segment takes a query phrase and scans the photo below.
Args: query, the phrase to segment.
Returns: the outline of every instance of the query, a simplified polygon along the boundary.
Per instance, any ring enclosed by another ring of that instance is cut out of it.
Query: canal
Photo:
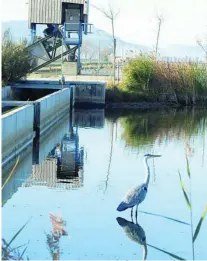
[[[89,110],[85,111],[79,110],[75,111],[72,126],[67,117],[54,129],[39,141],[35,141],[26,151],[2,170],[2,185],[12,170],[13,174],[2,190],[2,238],[8,243],[22,226],[26,225],[11,243],[10,250],[23,246],[9,253],[14,256],[21,255],[25,248],[24,259],[37,260],[71,260],[75,259],[94,260],[140,260],[144,259],[153,260],[169,260],[176,259],[203,260],[207,258],[206,242],[207,238],[207,221],[204,217],[207,200],[207,110],[164,110],[152,112],[119,111]],[[149,160],[150,168],[150,180],[146,199],[139,205],[138,224],[131,220],[130,209],[120,213],[116,209],[126,192],[131,188],[142,183],[145,178],[145,168],[143,158],[146,153],[162,154],[162,157]]]

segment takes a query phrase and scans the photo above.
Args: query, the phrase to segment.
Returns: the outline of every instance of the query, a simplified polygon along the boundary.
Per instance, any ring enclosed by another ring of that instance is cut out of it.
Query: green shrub
[[[151,58],[147,56],[138,56],[136,59],[131,61],[125,66],[124,71],[124,78],[122,86],[126,89],[133,91],[144,91],[148,91],[149,83],[151,77],[152,77],[154,66],[154,60]]]
[[[138,93],[133,91],[129,91],[120,87],[119,85],[117,86],[108,85],[106,91],[106,102],[110,102],[119,103],[123,102],[128,103],[132,102],[153,101],[154,99],[152,96],[143,92]]]
[[[13,41],[10,30],[9,29],[4,32],[2,42],[2,80],[6,83],[10,82],[14,82],[25,76],[29,72],[30,68],[29,61],[29,53],[27,48],[27,44],[26,40],[21,40],[21,41],[17,43]]]

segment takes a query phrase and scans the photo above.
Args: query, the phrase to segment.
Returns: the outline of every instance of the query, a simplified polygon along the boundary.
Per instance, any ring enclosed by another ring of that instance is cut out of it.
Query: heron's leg
[[[131,219],[133,223],[133,206],[131,209]]]
[[[135,215],[136,219],[136,225],[137,223],[138,211],[138,203],[136,206],[136,211]]]

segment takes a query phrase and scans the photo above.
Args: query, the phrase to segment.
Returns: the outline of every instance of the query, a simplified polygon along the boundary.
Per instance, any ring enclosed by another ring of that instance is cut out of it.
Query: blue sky
[[[164,18],[161,30],[160,46],[166,46],[169,44],[181,44],[196,45],[196,38],[204,39],[205,34],[207,34],[207,17],[206,13],[207,7],[207,0],[143,0],[145,1],[137,0],[112,0],[108,1],[98,0],[90,0],[90,3],[101,8],[107,8],[109,2],[115,9],[119,9],[120,13],[116,21],[116,35],[125,41],[153,46],[155,44],[157,25],[156,14],[161,12]],[[14,20],[27,20],[27,0],[2,0],[2,11],[1,16],[3,21]],[[108,19],[105,18],[99,11],[92,7],[90,7],[90,22],[94,24],[95,26],[104,30],[110,33],[111,31],[111,25]]]

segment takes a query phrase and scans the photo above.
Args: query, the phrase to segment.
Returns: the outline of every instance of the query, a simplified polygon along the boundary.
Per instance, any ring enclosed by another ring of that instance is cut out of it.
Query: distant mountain
[[[112,36],[108,33],[103,30],[93,27],[93,32],[92,34],[84,35],[83,38],[98,48],[99,44],[101,49],[106,48],[108,48],[112,46]],[[30,31],[28,28],[28,22],[26,21],[10,21],[8,22],[4,22],[2,23],[2,27],[3,31],[8,28],[10,28],[14,40],[17,41],[22,38],[27,38],[29,41],[30,37]],[[126,42],[121,40],[122,39],[117,38],[117,55],[120,56],[127,50],[142,51],[146,52],[150,50],[148,47],[142,45],[138,45],[131,43]],[[37,28],[37,35],[42,36],[43,36],[43,31],[46,26],[42,26],[38,25]]]
[[[205,55],[203,50],[198,46],[181,45],[177,45],[176,44],[172,45],[168,45],[168,47],[164,49],[160,49],[160,52],[162,56],[180,58],[186,59],[184,58],[188,57],[194,59],[203,60],[204,62],[205,58]]]
[[[84,39],[91,42],[97,46],[100,44],[100,46],[101,48],[112,47],[113,44],[112,37],[111,35],[103,30],[93,27],[93,33],[88,35],[84,36]],[[136,52],[134,53],[139,52],[141,51],[146,52],[150,51],[150,48],[146,46],[142,45],[135,44],[124,41],[117,37],[116,39],[117,47],[117,56],[120,56],[125,55],[126,52],[130,53],[130,50]]]
[[[194,59],[204,60],[204,53],[199,46],[179,45],[170,45],[165,48],[160,48],[159,50],[161,57],[184,58],[188,57]],[[93,27],[93,34],[84,35],[83,40],[85,40],[97,47],[100,46],[101,49],[108,48],[112,47],[112,36],[108,33],[103,30]],[[7,22],[2,22],[2,26],[3,32],[6,28],[10,28],[14,40],[16,41],[22,38],[30,39],[30,31],[28,28],[28,21],[9,21]],[[145,52],[149,52],[153,50],[150,47],[126,42],[117,37],[117,56],[125,56],[127,52],[127,56],[132,56],[134,52],[136,54],[140,53],[140,51]],[[37,35],[42,36],[44,35],[42,33],[45,26],[37,26]]]
[[[28,21],[23,20],[21,21],[10,21],[2,22],[2,31],[3,31],[9,28],[11,30],[12,36],[15,41],[17,41],[23,38],[30,39],[30,31],[28,27]],[[43,36],[42,32],[44,27],[46,26],[38,26],[37,30],[37,34],[41,36]]]

